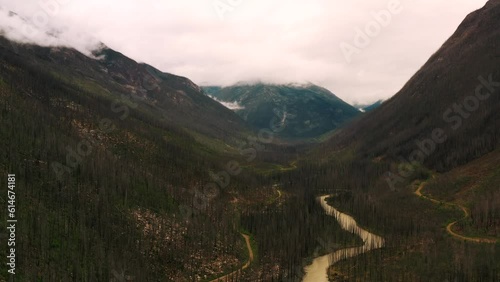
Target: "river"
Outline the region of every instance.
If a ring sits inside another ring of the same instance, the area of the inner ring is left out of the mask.
[[[383,247],[385,242],[383,238],[367,231],[359,226],[354,218],[346,214],[340,212],[331,206],[327,204],[326,200],[330,195],[325,195],[317,198],[326,213],[327,214],[335,218],[343,229],[357,235],[363,240],[364,244],[361,246],[341,249],[334,252],[314,259],[311,265],[305,266],[305,275],[302,282],[328,282],[327,270],[332,265],[341,260],[354,257],[372,250]]]

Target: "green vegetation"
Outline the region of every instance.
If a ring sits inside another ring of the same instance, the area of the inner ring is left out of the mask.
[[[226,102],[237,102],[242,108],[234,111],[239,115],[249,124],[258,130],[263,129],[273,130],[275,135],[283,138],[304,140],[317,138],[338,128],[361,113],[357,109],[346,103],[324,88],[311,84],[301,86],[260,84],[238,85],[224,88],[214,87],[203,87],[204,91],[209,95]]]
[[[500,0],[490,0],[484,9],[470,15],[453,36],[405,86],[397,95],[373,111],[353,120],[358,112],[324,89],[313,85],[299,87],[288,85],[242,85],[226,88],[205,88],[206,92],[226,101],[237,101],[246,107],[237,115],[206,96],[200,88],[185,78],[162,72],[105,47],[95,53],[101,60],[91,59],[72,49],[19,45],[0,37],[0,174],[15,173],[18,225],[16,252],[18,256],[16,281],[111,281],[121,272],[139,281],[206,281],[239,269],[249,260],[242,234],[249,235],[254,258],[250,266],[238,273],[237,281],[296,281],[303,277],[303,269],[314,257],[348,246],[360,246],[361,239],[342,229],[333,217],[327,216],[317,202],[318,195],[336,195],[328,201],[338,209],[353,216],[360,225],[385,239],[386,247],[338,263],[331,268],[349,281],[500,281],[500,244],[470,240],[466,237],[477,237],[498,240],[500,233],[500,145],[500,97],[498,89],[455,130],[443,117],[449,106],[465,100],[478,86],[478,75],[499,77],[498,44],[500,28]],[[286,127],[273,142],[251,142],[276,116],[286,121]],[[441,144],[421,146],[438,127],[448,136]],[[412,173],[400,177],[396,187],[388,186],[387,175],[401,175],[402,166]],[[408,161],[417,147],[426,155],[421,161]],[[0,280],[8,280],[5,264],[0,264]],[[6,230],[6,213],[0,213],[0,228]],[[227,167],[235,161],[243,171],[236,173]],[[7,244],[1,244],[0,252],[7,253]],[[246,148],[255,153],[250,157],[243,152]],[[1,196],[0,205],[6,207],[6,198]]]
[[[212,146],[210,140],[224,139],[233,146],[243,133],[248,131],[237,116],[193,89],[176,89],[192,96],[189,103],[174,110],[164,100],[161,106],[153,98],[142,100],[132,97],[128,88],[141,89],[140,83],[132,86],[113,79],[113,75],[139,69],[135,63],[117,54],[114,65],[105,65],[111,61],[95,61],[69,49],[60,49],[49,54],[50,49],[33,46],[18,46],[18,54],[14,54],[9,41],[0,39],[2,56],[0,67],[0,147],[5,148],[0,155],[0,174],[15,173],[17,178],[18,254],[19,281],[108,281],[123,271],[128,275],[151,281],[180,281],[224,271],[218,267],[204,262],[217,262],[223,266],[240,265],[241,251],[233,246],[241,245],[241,236],[234,227],[230,215],[221,215],[223,202],[213,202],[208,210],[193,217],[183,212],[179,207],[191,207],[193,198],[189,191],[212,181],[207,174],[209,170],[223,170],[226,160],[235,158],[234,148],[230,154]],[[207,116],[193,122],[189,107],[195,107]],[[171,84],[187,85],[184,79],[164,75]],[[188,131],[183,128],[184,121],[198,124]],[[150,95],[162,95],[171,89],[156,89]],[[0,227],[5,229],[6,213],[1,213]],[[253,175],[247,172],[245,183],[254,183]],[[150,72],[145,71],[128,75],[140,78]],[[233,177],[231,186],[241,185],[240,178]],[[0,278],[7,280],[7,271],[1,271]],[[7,245],[2,243],[0,250],[5,254]],[[5,198],[1,197],[1,205],[6,206]],[[103,126],[103,121],[109,121],[109,126]],[[108,72],[99,71],[107,66]]]

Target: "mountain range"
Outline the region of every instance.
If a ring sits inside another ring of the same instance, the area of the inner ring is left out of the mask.
[[[158,70],[148,64],[140,63],[103,44],[87,56],[72,48],[21,44],[0,36],[0,175],[16,174],[15,198],[0,197],[2,207],[15,204],[17,281],[212,281],[230,274],[234,281],[300,281],[313,257],[363,244],[362,240],[343,230],[334,218],[326,215],[317,202],[318,196],[330,194],[329,203],[356,220],[359,225],[385,239],[385,247],[333,264],[327,271],[332,281],[500,281],[500,126],[500,0],[489,0],[484,7],[468,15],[454,33],[394,96],[361,112],[318,85],[243,83],[227,87],[195,85],[190,79]],[[0,214],[0,237],[7,238],[8,215]],[[9,281],[8,264],[1,263],[0,281]],[[3,254],[12,252],[7,244],[0,244]]]

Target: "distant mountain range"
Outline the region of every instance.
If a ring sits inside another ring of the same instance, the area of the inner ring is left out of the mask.
[[[231,108],[250,125],[257,129],[270,128],[272,123],[279,128],[276,132],[277,136],[285,138],[314,138],[338,128],[359,115],[360,111],[342,100],[326,89],[313,84],[298,85],[294,84],[279,85],[258,83],[254,84],[247,84],[241,83],[234,86],[226,87],[208,86],[203,88],[204,92],[211,97]]]

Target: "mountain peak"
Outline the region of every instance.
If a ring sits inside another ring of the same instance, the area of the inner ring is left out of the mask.
[[[304,84],[300,83],[276,84],[257,83],[253,84],[247,83],[240,83],[227,87],[203,87],[206,94],[232,109],[252,126],[258,129],[269,128],[271,123],[279,117],[283,124],[279,131],[276,135],[286,138],[314,138],[338,128],[359,114],[358,110],[340,99],[326,89],[311,83]]]

